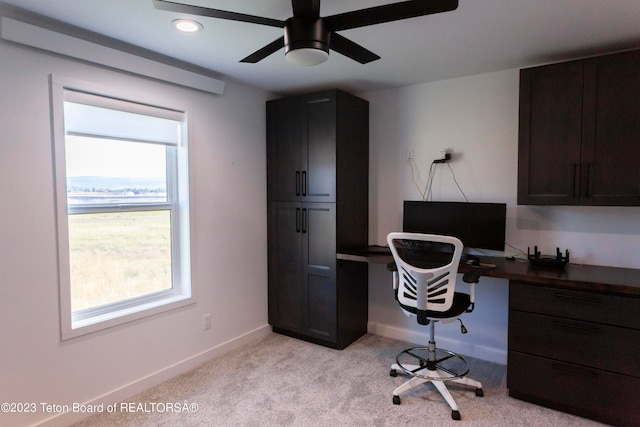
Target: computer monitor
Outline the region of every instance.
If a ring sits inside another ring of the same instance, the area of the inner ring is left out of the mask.
[[[466,248],[471,248],[504,251],[505,245],[506,204],[502,203],[443,202],[437,201],[405,201],[403,215],[403,231],[408,232],[449,235],[459,238]]]

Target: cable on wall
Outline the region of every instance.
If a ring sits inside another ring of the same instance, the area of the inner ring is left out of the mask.
[[[414,158],[412,149],[409,153],[408,160],[411,173],[412,182],[418,191],[421,197],[421,200],[426,201],[432,200],[432,188],[438,164],[446,163],[452,175],[454,183],[464,198],[467,203],[469,200],[465,193],[462,189],[458,181],[454,171],[449,162],[451,160],[452,156],[448,148],[443,150],[444,157],[441,159],[436,159],[431,162],[424,190],[420,186],[420,174]]]
[[[466,202],[469,202],[469,200],[459,184],[456,178],[455,172],[453,170],[448,162],[446,162],[447,165],[452,173],[453,179],[456,185],[465,199]]]
[[[418,182],[420,180],[419,171],[419,170],[415,164],[415,162],[412,155],[411,154],[408,158],[408,162],[411,172],[411,178],[414,185],[418,191],[420,195],[422,200],[426,200],[424,192],[421,189]],[[418,175],[418,181],[416,181],[416,172]],[[416,171],[417,168],[417,173]]]

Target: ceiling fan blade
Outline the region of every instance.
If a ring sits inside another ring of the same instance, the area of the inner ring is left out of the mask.
[[[320,4],[320,0],[292,0],[293,16],[299,18],[310,18],[315,19],[319,18]]]
[[[365,64],[381,58],[381,57],[358,44],[336,33],[331,33],[330,48],[335,51],[352,59],[362,64]]]
[[[165,0],[153,0],[154,6],[156,9],[168,11],[215,18],[229,20],[245,22],[264,25],[281,28],[284,27],[284,21],[267,18],[251,15],[208,8],[181,3]]]
[[[279,50],[284,47],[284,35],[255,52],[244,58],[239,62],[252,63],[256,63]]]
[[[412,0],[373,7],[339,14],[323,18],[333,31],[338,31],[361,27],[415,17],[444,12],[455,10],[458,6],[458,0]]]

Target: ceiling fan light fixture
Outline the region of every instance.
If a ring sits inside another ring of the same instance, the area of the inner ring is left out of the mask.
[[[299,49],[290,50],[285,54],[285,58],[289,61],[297,65],[304,66],[313,66],[318,65],[326,61],[329,57],[329,53],[321,49],[313,48],[297,48]]]
[[[330,32],[322,19],[316,19],[298,18],[294,17],[288,19],[285,24],[284,31],[285,58],[292,63],[303,66],[314,66],[326,61],[329,56],[330,36]]]
[[[204,28],[202,24],[196,21],[191,20],[187,19],[176,19],[172,21],[173,27],[182,32],[192,33],[202,31]]]

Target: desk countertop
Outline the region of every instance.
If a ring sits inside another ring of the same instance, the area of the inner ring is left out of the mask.
[[[483,276],[492,277],[534,284],[543,284],[566,288],[607,293],[640,298],[640,269],[634,269],[604,266],[569,264],[563,269],[538,268],[530,266],[529,261],[513,261],[500,257],[481,257],[483,262],[497,265],[496,269],[481,269]],[[379,247],[372,247],[338,253],[338,259],[379,264],[388,264],[394,261],[390,253]],[[475,268],[461,265],[459,271],[463,273]]]

